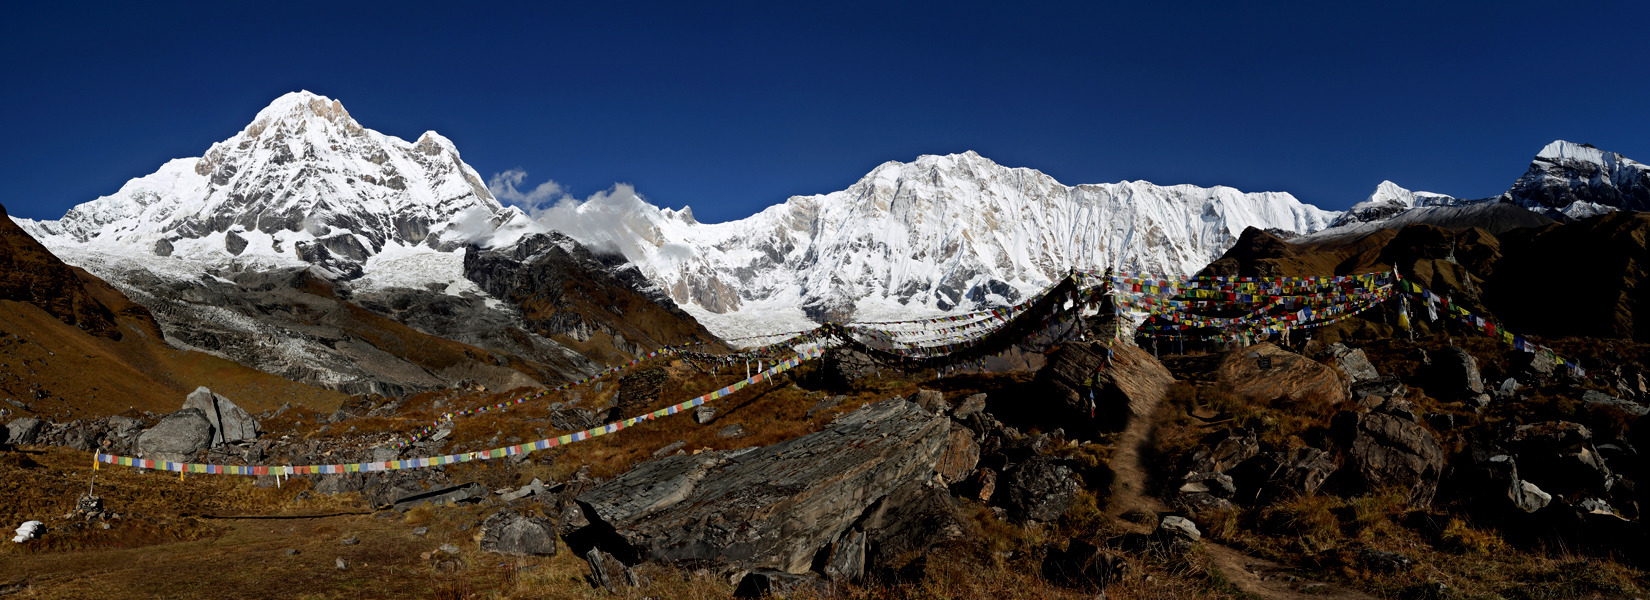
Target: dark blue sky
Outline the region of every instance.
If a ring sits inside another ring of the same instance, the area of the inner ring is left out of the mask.
[[[1407,188],[1483,198],[1504,192],[1542,146],[1555,138],[1584,142],[1650,162],[1650,77],[1645,76],[1650,3],[1434,2],[1075,3],[1070,5],[822,3],[530,5],[289,2],[256,7],[226,2],[26,6],[9,2],[0,14],[4,121],[0,128],[0,200],[14,215],[51,219],[175,158],[195,156],[243,128],[257,111],[283,92],[305,89],[339,99],[362,125],[410,140],[429,128],[448,136],[484,178],[517,167],[528,173],[524,188],[554,179],[580,198],[625,181],[661,207],[691,205],[704,222],[741,218],[789,196],[843,190],[880,162],[972,150],[1005,165],[1037,168],[1068,184],[1144,179],[1161,184],[1229,185],[1247,191],[1286,191],[1327,209],[1344,209],[1388,178]]]

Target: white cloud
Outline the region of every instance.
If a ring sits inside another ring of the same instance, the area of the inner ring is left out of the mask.
[[[547,180],[527,192],[520,191],[518,187],[527,177],[527,172],[520,168],[516,168],[492,175],[488,183],[488,187],[495,197],[504,202],[518,206],[529,212],[536,210],[562,200],[571,200],[562,185],[552,180]]]

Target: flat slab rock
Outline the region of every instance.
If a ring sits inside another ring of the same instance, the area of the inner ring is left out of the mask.
[[[931,479],[950,435],[950,419],[928,413],[911,402],[896,398],[865,406],[839,418],[826,430],[765,447],[665,457],[647,462],[576,498],[593,529],[614,531],[597,545],[625,545],[616,549],[641,560],[710,562],[734,565],[745,569],[768,568],[794,573],[806,572],[819,550],[837,541],[868,507],[904,483]]]

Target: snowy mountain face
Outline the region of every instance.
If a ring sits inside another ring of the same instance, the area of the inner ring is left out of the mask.
[[[1353,206],[1334,220],[1329,226],[1336,227],[1356,223],[1377,221],[1391,217],[1416,207],[1439,206],[1452,206],[1461,202],[1456,199],[1446,195],[1427,192],[1412,192],[1390,181],[1383,181],[1367,199]]]
[[[116,193],[73,208],[58,221],[19,220],[19,224],[50,247],[70,247],[104,253],[135,253],[205,262],[231,260],[267,267],[320,265],[344,280],[362,275],[365,262],[389,248],[452,250],[515,219],[526,219],[517,209],[502,207],[448,139],[429,131],[412,143],[364,128],[336,101],[304,91],[282,96],[258,114],[252,123],[232,138],[213,145],[201,158],[171,160],[153,174],[129,181]]]
[[[1650,211],[1650,166],[1586,144],[1576,144],[1560,140],[1550,143],[1539,152],[1527,170],[1501,198],[1505,201],[1536,210],[1555,209],[1569,217],[1577,219],[1614,210]]]
[[[617,248],[703,323],[723,335],[806,327],[819,320],[883,320],[1013,303],[1077,268],[1188,275],[1220,256],[1248,226],[1304,233],[1324,228],[1339,214],[1304,205],[1287,193],[1243,193],[1227,187],[1160,186],[1145,182],[1067,186],[1034,169],[1004,167],[972,152],[919,158],[913,163],[886,162],[844,191],[792,198],[748,218],[720,224],[697,223],[688,211],[660,210],[632,196],[628,201],[587,202],[574,213],[547,218],[544,222],[590,244]]]

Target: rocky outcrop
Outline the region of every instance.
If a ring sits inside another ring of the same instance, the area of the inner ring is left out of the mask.
[[[1338,374],[1329,367],[1271,343],[1261,343],[1230,352],[1222,360],[1216,372],[1218,382],[1231,386],[1233,394],[1264,402],[1283,399],[1289,402],[1309,402],[1319,405],[1331,406],[1346,400],[1347,392]]]
[[[835,420],[826,430],[765,447],[665,457],[646,462],[576,498],[588,525],[570,534],[590,538],[594,544],[631,563],[641,560],[731,565],[746,569],[770,568],[793,573],[807,572],[819,550],[837,542],[868,507],[906,483],[928,481],[947,446],[951,420],[930,415],[912,403],[897,398],[864,406]]]
[[[919,481],[907,481],[869,507],[844,540],[864,532],[864,568],[872,572],[887,573],[905,565],[936,544],[968,537],[968,524],[959,516],[953,499],[945,489]]]
[[[43,426],[43,422],[38,419],[27,417],[22,417],[14,420],[7,424],[7,431],[6,442],[15,445],[21,445],[34,444]]]
[[[1050,397],[1046,402],[1051,418],[1063,424],[1068,431],[1086,430],[1096,432],[1122,430],[1131,419],[1149,418],[1173,380],[1173,375],[1148,352],[1135,347],[1121,344],[1112,347],[1092,342],[1077,342],[1064,344],[1036,374],[1036,385]]]
[[[945,452],[937,465],[938,474],[945,483],[950,484],[961,482],[974,472],[980,458],[980,446],[975,440],[975,434],[967,428],[952,422]]]
[[[845,347],[836,347],[826,351],[822,357],[820,369],[821,383],[829,388],[843,391],[857,389],[862,381],[875,375],[880,370],[870,355]]]
[[[1431,363],[1425,371],[1427,382],[1427,393],[1445,401],[1473,399],[1484,393],[1485,389],[1476,358],[1460,348],[1451,346],[1429,354]]]
[[[138,447],[143,457],[151,460],[175,462],[189,462],[196,453],[210,446],[213,439],[214,428],[203,412],[196,408],[186,408],[166,416],[154,427],[144,432],[138,439]]]

